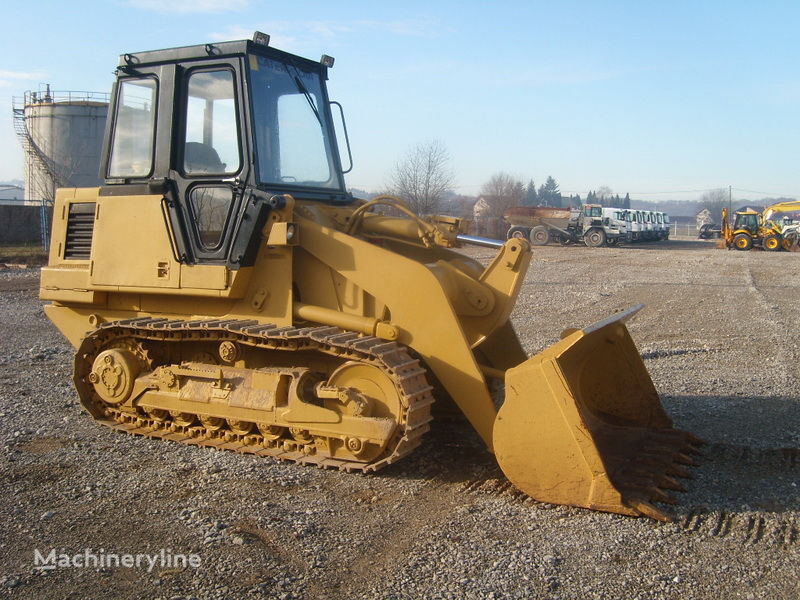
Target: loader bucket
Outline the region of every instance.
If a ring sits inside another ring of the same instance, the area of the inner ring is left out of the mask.
[[[660,402],[658,394],[623,321],[643,307],[638,305],[581,330],[566,330],[561,341],[506,372],[505,399],[494,424],[493,445],[499,466],[514,485],[536,500],[551,503],[577,506],[629,515],[645,515],[662,520],[670,519],[650,502],[675,502],[667,490],[685,490],[673,477],[689,477],[686,465],[695,464],[691,456],[702,441],[688,433],[675,429]]]

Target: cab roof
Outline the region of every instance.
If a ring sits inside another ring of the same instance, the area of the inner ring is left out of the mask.
[[[123,70],[142,66],[174,63],[205,59],[212,57],[221,58],[251,54],[256,54],[291,62],[296,66],[311,70],[321,71],[326,75],[327,67],[319,62],[308,59],[262,44],[257,44],[250,40],[232,41],[186,46],[157,50],[120,54],[118,67]]]

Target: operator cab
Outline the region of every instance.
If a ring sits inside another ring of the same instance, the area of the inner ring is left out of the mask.
[[[106,183],[100,195],[163,194],[176,256],[182,263],[223,263],[234,269],[252,264],[260,231],[272,204],[282,202],[282,194],[333,204],[348,204],[353,198],[346,191],[325,81],[334,59],[324,56],[318,63],[269,47],[267,35],[257,33],[253,41],[226,42],[123,55],[120,59],[107,129],[102,174]]]
[[[590,218],[594,217],[595,218],[602,218],[602,207],[599,205],[595,205],[585,204],[584,207],[584,216]]]
[[[758,233],[759,228],[758,213],[754,211],[743,211],[735,213],[734,227],[734,231],[745,230],[754,235]]]

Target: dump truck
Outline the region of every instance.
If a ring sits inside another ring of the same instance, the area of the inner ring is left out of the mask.
[[[329,100],[325,85],[334,59],[309,60],[274,48],[263,33],[252,39],[125,54],[120,57],[107,126],[100,187],[59,189],[56,195],[49,264],[42,269],[40,294],[47,315],[75,348],[73,381],[83,407],[99,423],[117,432],[366,474],[397,462],[416,449],[431,425],[433,403],[458,410],[473,427],[513,484],[537,500],[623,514],[667,518],[655,502],[670,502],[700,441],[673,426],[624,322],[641,307],[631,307],[594,324],[563,331],[561,341],[531,358],[525,353],[509,318],[532,258],[529,242],[513,237],[505,242],[469,236],[459,218],[417,216],[402,199],[383,195],[365,202],[347,193],[333,109],[339,114],[343,148],[350,154],[342,106]],[[496,249],[487,266],[457,250],[467,243]]]
[[[794,250],[798,248],[798,225],[800,221],[800,201],[788,201],[770,205],[761,212],[750,209],[735,211],[733,225],[729,221],[728,208],[722,208],[721,246],[744,251],[749,250],[754,247],[760,247],[767,251]]]
[[[551,242],[557,242],[565,245],[582,242],[591,247],[597,247],[626,240],[626,224],[623,218],[616,218],[602,211],[606,210],[602,206],[593,204],[584,204],[580,209],[539,206],[535,207],[523,206],[510,208],[504,212],[504,218],[510,226],[507,232],[507,238],[527,239],[534,245],[545,245]]]

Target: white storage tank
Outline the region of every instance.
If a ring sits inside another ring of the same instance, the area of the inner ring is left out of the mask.
[[[99,174],[100,157],[109,102],[108,94],[87,92],[51,92],[48,85],[43,92],[26,92],[24,99],[24,110],[16,118],[22,117],[24,126],[17,129],[25,151],[25,200],[30,201],[53,200],[57,187],[94,187],[102,184]]]

